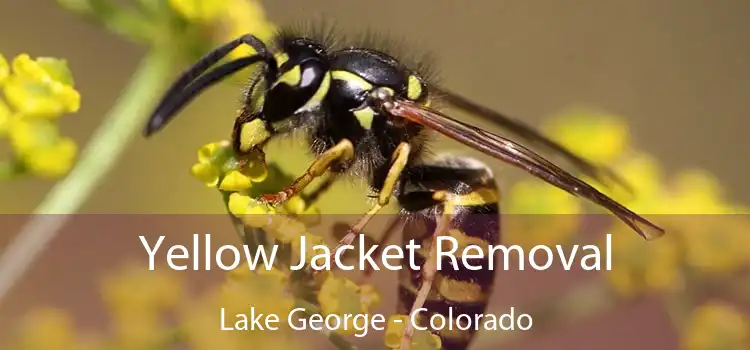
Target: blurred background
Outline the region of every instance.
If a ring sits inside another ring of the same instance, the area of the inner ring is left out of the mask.
[[[746,208],[750,200],[750,187],[745,183],[750,166],[746,158],[750,81],[749,1],[735,0],[716,2],[695,0],[627,1],[521,1],[517,0],[461,2],[428,0],[363,2],[324,0],[314,2],[281,0],[261,2],[267,21],[279,25],[320,17],[334,21],[345,34],[371,29],[414,44],[415,52],[430,52],[437,60],[441,84],[486,105],[553,131],[568,132],[560,138],[594,157],[598,148],[614,147],[613,153],[628,153],[614,162],[638,175],[640,167],[627,165],[629,156],[647,154],[657,161],[665,186],[677,182],[687,188],[717,185],[716,197],[706,195],[700,199],[711,203],[686,211],[691,214],[726,206]],[[243,81],[239,79],[213,89],[189,106],[171,126],[150,141],[136,136],[78,212],[102,214],[220,214],[225,210],[217,191],[204,188],[189,172],[199,146],[229,137]],[[0,2],[0,52],[9,61],[20,53],[66,59],[81,97],[80,111],[59,119],[60,133],[72,137],[82,150],[121,94],[149,47],[80,17],[53,1],[28,0]],[[95,302],[99,274],[129,257],[144,258],[134,235],[124,232],[96,238],[87,232],[57,238],[41,259],[0,304],[0,325],[9,330],[30,308],[49,304],[72,311],[78,323],[90,326],[102,319],[99,302]],[[501,344],[508,349],[628,348],[659,349],[687,348],[658,299],[644,297],[615,307],[573,325],[562,322],[561,328]],[[0,213],[31,214],[57,181],[23,177],[0,184]],[[530,290],[575,285],[575,278],[558,271],[535,276],[515,272],[499,279],[504,284],[492,304],[501,309]],[[354,214],[366,211],[368,203],[352,195],[352,185],[339,185],[318,204],[322,213]],[[283,143],[271,145],[269,161],[282,149],[285,159],[279,164],[292,175],[303,171],[311,161],[302,148]],[[738,319],[734,334],[741,340],[717,347],[692,347],[696,349],[748,349],[746,316],[729,312],[726,319]],[[491,161],[507,200],[513,202],[514,184],[525,175]],[[6,216],[0,242],[5,247],[20,229],[25,216]],[[100,226],[86,226],[89,230],[116,231],[115,224],[128,222],[120,216],[99,216]],[[457,151],[490,160],[450,141],[439,140],[434,148]],[[674,214],[665,203],[637,206],[653,214]],[[176,57],[164,85],[191,60]],[[491,335],[481,335],[477,349],[498,348]],[[496,131],[493,126],[467,115],[461,118]],[[702,177],[679,177],[687,170],[699,169]],[[605,147],[596,142],[610,138],[625,140]],[[600,125],[593,122],[598,115],[612,124]],[[387,307],[394,302],[392,293],[383,298]],[[395,278],[393,274],[376,277],[383,281]],[[3,145],[0,154],[9,154],[11,149]],[[605,132],[599,138],[586,132]],[[735,252],[742,259],[748,250]]]

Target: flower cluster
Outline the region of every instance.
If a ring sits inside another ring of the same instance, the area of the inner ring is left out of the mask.
[[[750,319],[741,313],[735,308],[725,303],[716,301],[711,301],[694,309],[689,320],[685,334],[685,349],[690,350],[721,349],[746,349],[750,344]]]
[[[224,283],[199,295],[188,295],[183,281],[173,272],[166,270],[149,271],[145,266],[127,265],[117,271],[113,271],[102,283],[101,291],[111,322],[108,332],[94,334],[78,331],[68,313],[54,309],[41,309],[28,314],[10,345],[17,350],[58,349],[85,349],[94,350],[117,349],[167,349],[179,344],[187,344],[193,349],[244,349],[258,347],[266,349],[304,349],[303,345],[293,339],[291,329],[282,328],[274,332],[251,331],[233,332],[221,331],[217,325],[221,324],[217,310],[224,308],[229,315],[246,313],[250,304],[264,314],[288,314],[294,304],[294,298],[286,291],[288,275],[277,270],[250,272],[246,269],[229,272]]]
[[[731,214],[747,213],[747,209],[726,199],[719,183],[710,173],[697,169],[684,170],[672,176],[665,174],[654,157],[637,150],[631,145],[626,123],[616,116],[596,111],[575,110],[554,118],[546,126],[547,132],[568,148],[593,161],[613,165],[613,170],[633,185],[634,195],[615,187],[596,185],[599,189],[633,210],[666,229],[668,234],[655,241],[646,241],[617,220],[606,232],[612,233],[612,271],[607,271],[606,279],[614,291],[624,297],[632,297],[645,293],[670,292],[673,297],[684,295],[690,300],[690,295],[702,290],[706,279],[721,279],[729,285],[735,280],[742,277],[750,261],[750,221],[744,216]],[[690,349],[736,348],[747,336],[747,321],[736,311],[724,304],[709,303],[694,310],[685,332],[685,342]],[[545,212],[569,213],[581,209],[574,203],[564,203],[552,196],[528,182],[520,182],[512,189],[509,201],[517,208],[531,212]],[[723,336],[733,345],[717,346]],[[602,208],[591,208],[598,212]]]
[[[219,189],[225,197],[227,210],[242,222],[245,228],[258,229],[265,235],[264,240],[271,239],[275,244],[290,249],[296,262],[301,255],[300,237],[305,236],[307,242],[305,256],[309,260],[319,252],[312,250],[314,245],[326,245],[324,237],[309,232],[308,228],[315,224],[318,213],[314,206],[309,206],[300,196],[295,196],[284,202],[280,208],[273,207],[255,199],[261,194],[280,189],[288,183],[283,180],[289,178],[275,169],[275,174],[269,175],[269,168],[278,169],[272,164],[267,166],[261,153],[247,154],[238,159],[227,142],[217,142],[204,145],[198,150],[198,162],[192,166],[191,171],[193,175],[207,186]],[[295,290],[293,297],[311,303],[316,308],[315,312],[324,316],[331,315],[358,314],[369,313],[379,306],[380,297],[374,287],[369,285],[358,285],[348,279],[337,276],[330,271],[304,271],[304,276],[297,276],[291,281],[289,275],[290,271],[279,265],[276,275],[288,286],[287,290]],[[352,335],[356,330],[352,324],[345,326],[333,332],[342,335]],[[315,295],[315,300],[305,300],[305,295]]]
[[[80,94],[75,90],[72,76],[64,60],[47,57],[40,57],[35,59],[24,53],[17,56],[9,63],[4,56],[0,55],[0,85],[4,98],[0,98],[0,137],[7,139],[13,152],[9,159],[0,160],[0,178],[11,178],[26,174],[44,178],[57,178],[66,175],[76,160],[77,146],[73,139],[60,134],[57,122],[63,115],[77,112],[80,107]]]

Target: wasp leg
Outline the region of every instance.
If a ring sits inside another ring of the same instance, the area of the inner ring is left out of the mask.
[[[340,175],[337,173],[330,173],[321,184],[309,193],[305,194],[301,194],[304,201],[308,207],[313,206],[331,187],[338,179]]]
[[[268,194],[261,196],[261,200],[273,205],[279,204],[300,193],[315,179],[323,175],[336,163],[349,161],[353,159],[354,155],[354,146],[349,140],[345,139],[323,153],[310,165],[305,174],[298,178],[290,185],[278,193],[272,194]]]
[[[374,215],[375,215],[384,207],[389,204],[399,179],[408,161],[411,150],[411,146],[407,143],[401,143],[395,150],[390,167],[381,190],[379,191],[378,196],[377,203],[361,218],[357,222],[339,242],[337,247],[334,252],[338,250],[341,246],[352,244],[356,237],[364,228]]]
[[[452,205],[445,197],[445,192],[435,192],[435,199],[443,202],[444,211],[439,220],[432,236],[432,240],[429,252],[425,262],[422,267],[421,272],[421,283],[409,313],[410,318],[418,309],[423,307],[432,289],[437,272],[437,238],[444,235],[449,231],[453,210]],[[411,346],[413,335],[415,330],[413,322],[407,322],[406,328],[400,346],[400,350],[408,350]]]
[[[372,255],[374,260],[377,260],[382,252],[384,243],[388,241],[396,231],[396,230],[400,223],[399,216],[393,219],[384,233],[377,241],[377,247]],[[359,285],[366,283],[369,279],[375,270],[368,264],[366,268],[363,272],[358,282]]]

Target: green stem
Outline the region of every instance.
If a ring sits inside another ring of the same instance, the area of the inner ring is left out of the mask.
[[[131,139],[141,130],[149,111],[171,72],[171,56],[165,52],[150,52],[141,62],[129,84],[97,130],[82,153],[75,167],[66,178],[56,184],[43,201],[36,209],[30,222],[26,224],[0,257],[0,301],[4,298],[10,289],[32,263],[37,256],[49,243],[70,217],[70,214],[77,212],[101,182],[112,170]]]

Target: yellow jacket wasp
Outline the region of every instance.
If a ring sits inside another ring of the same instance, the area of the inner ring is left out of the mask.
[[[147,137],[163,128],[183,107],[204,90],[231,74],[256,63],[263,63],[260,72],[249,85],[232,133],[233,148],[239,155],[262,151],[263,146],[274,137],[301,131],[308,136],[310,151],[317,157],[307,171],[281,192],[265,195],[261,198],[271,204],[278,204],[301,192],[315,179],[329,172],[352,174],[367,180],[378,201],[339,243],[350,244],[373,216],[395,196],[404,214],[420,217],[433,232],[415,238],[413,231],[405,230],[404,239],[418,239],[426,247],[450,229],[490,244],[498,244],[500,227],[498,203],[499,195],[491,172],[483,163],[469,158],[452,156],[425,157],[426,134],[434,131],[519,168],[561,189],[606,208],[647,240],[664,235],[663,230],[531,150],[515,142],[454,119],[430,106],[436,102],[441,102],[491,120],[523,139],[564,156],[585,174],[597,180],[609,177],[619,181],[610,171],[593,165],[521,123],[428,82],[428,75],[384,52],[366,45],[337,47],[319,36],[284,30],[277,35],[274,47],[269,47],[252,35],[244,35],[213,50],[188,69],[175,81],[153,113],[144,132]],[[422,271],[406,271],[402,277],[399,292],[402,311],[413,311],[423,306],[435,313],[454,305],[470,315],[484,313],[495,276],[482,271],[436,271],[433,249],[417,257],[422,263]],[[472,332],[438,333],[445,349],[466,349],[472,338]],[[240,45],[247,45],[255,50],[255,54],[224,63],[209,71],[211,67]],[[408,349],[414,329],[408,324],[401,348]],[[470,215],[483,215],[480,226],[473,220],[463,220]]]

